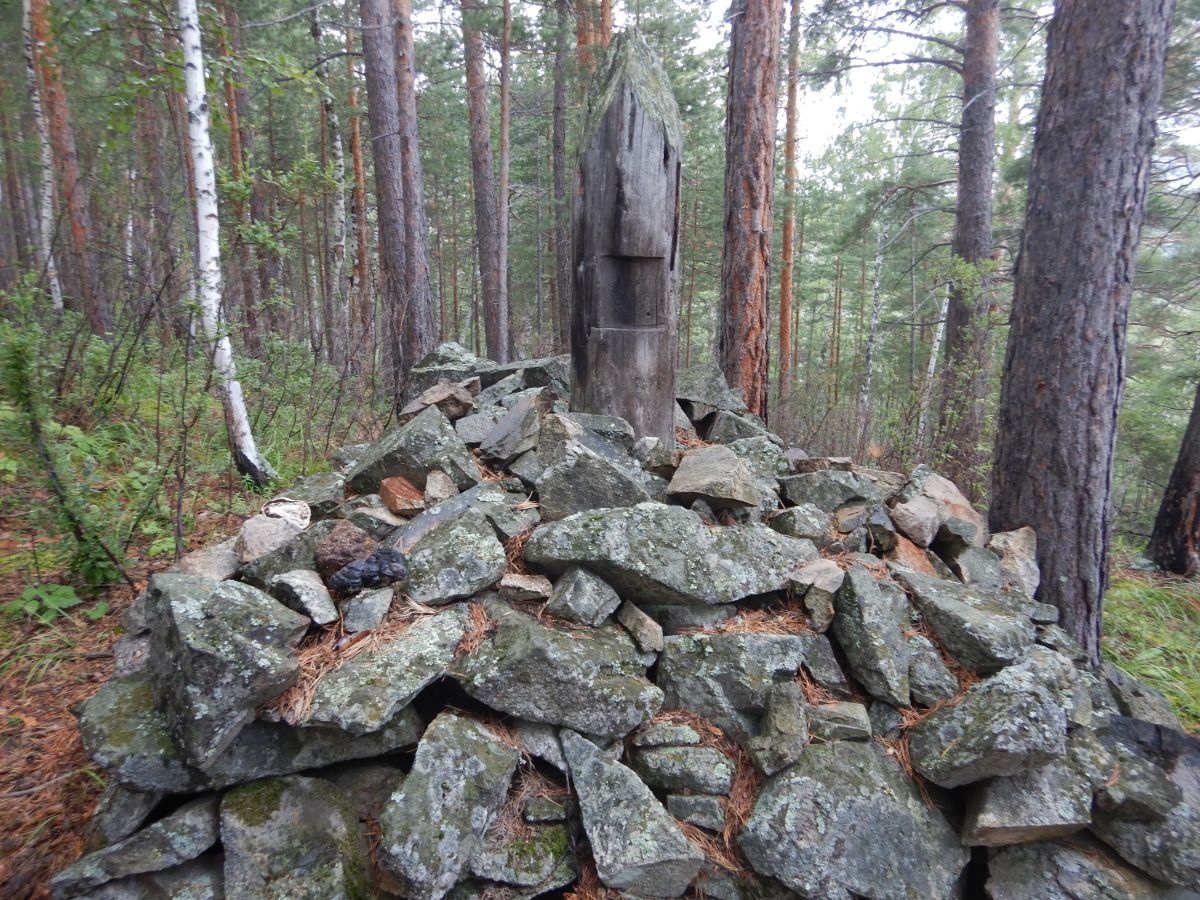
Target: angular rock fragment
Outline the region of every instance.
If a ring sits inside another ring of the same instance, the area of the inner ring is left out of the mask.
[[[856,565],[849,569],[834,599],[836,614],[831,629],[836,636],[854,674],[872,696],[896,706],[909,705],[909,648],[901,630],[906,618],[907,609],[901,593],[898,599],[893,592],[884,590],[865,568]]]
[[[311,520],[311,511],[306,503],[284,499],[275,499],[264,505],[262,511],[246,520],[242,525],[235,544],[235,551],[240,563],[247,564],[279,549],[289,540],[308,526]]]
[[[424,494],[424,499],[427,506],[434,506],[458,494],[459,490],[454,481],[445,473],[440,470],[432,470],[427,476]]]
[[[52,894],[57,898],[82,896],[116,879],[168,869],[199,857],[218,841],[218,798],[210,796],[190,801],[168,816],[117,843],[83,857],[54,876],[49,885]]]
[[[789,473],[789,467],[783,449],[768,436],[760,435],[736,440],[728,444],[728,449],[748,463],[755,478],[773,480]]]
[[[456,384],[474,375],[482,369],[490,368],[492,364],[476,356],[456,342],[444,342],[436,347],[409,370],[405,397],[412,398],[418,396],[425,390],[444,380]]]
[[[234,577],[240,564],[235,550],[237,538],[236,537],[189,552],[180,559],[176,567],[180,573],[207,578],[216,581],[226,580]]]
[[[316,688],[306,724],[321,724],[335,726],[352,734],[367,734],[382,727],[413,700],[420,691],[447,673],[458,645],[468,629],[468,613],[465,606],[457,606],[437,615],[420,618],[393,640],[376,649],[358,655],[321,679]]]
[[[382,865],[396,877],[407,894],[424,897],[441,897],[450,890],[466,870],[506,796],[519,754],[482,723],[453,713],[443,712],[430,724],[419,745],[413,767],[400,790],[388,800],[380,820],[381,835],[380,854]]]
[[[964,843],[971,845],[998,846],[1040,840],[1047,840],[1081,831],[1092,821],[1092,788],[1086,777],[1070,759],[1064,758],[1015,776],[994,778],[971,788],[962,833]]]
[[[678,746],[641,748],[636,754],[634,770],[649,787],[670,791],[683,790],[709,794],[726,794],[731,789],[734,772],[734,766],[731,760],[719,751],[711,747]]]
[[[933,472],[928,466],[920,465],[911,474],[908,481],[893,500],[892,516],[898,527],[919,546],[929,546],[935,541],[984,547],[989,538],[986,522],[952,482]],[[935,533],[931,536],[928,532],[931,524]]]
[[[107,785],[86,826],[87,849],[93,850],[108,846],[126,838],[141,826],[163,799],[163,794],[156,792],[149,793],[128,789],[114,782]]]
[[[273,576],[270,583],[270,593],[287,607],[311,619],[314,624],[320,626],[329,624],[338,620],[338,611],[327,588],[318,573],[309,569],[299,569]]]
[[[794,679],[803,659],[803,643],[798,636],[786,635],[726,633],[718,634],[673,635],[665,638],[665,647],[658,664],[658,684],[664,692],[666,707],[688,709],[711,721],[738,739],[754,734],[771,692],[778,683]]]
[[[800,596],[813,628],[818,632],[824,633],[832,623],[835,613],[833,600],[844,580],[845,574],[841,568],[831,560],[819,559],[805,564],[794,573],[790,581],[793,591]]]
[[[587,632],[549,627],[499,601],[486,599],[483,603],[494,632],[475,650],[455,664],[452,673],[468,693],[491,708],[533,722],[561,725],[591,734],[609,737],[623,736],[654,714],[662,704],[662,691],[647,680],[632,641],[619,628],[609,627]]]
[[[664,635],[675,634],[688,629],[711,629],[716,628],[736,615],[737,609],[733,606],[698,606],[642,604],[640,608],[663,627]]]
[[[151,659],[155,674],[155,695],[173,733],[193,764],[204,768],[222,753],[256,714],[257,707],[286,690],[298,677],[298,665],[290,654],[308,629],[309,621],[254,587],[226,580],[208,594],[191,592],[164,594],[152,630]]]
[[[624,595],[635,597],[643,603],[723,603],[784,588],[789,575],[800,565],[818,556],[811,542],[788,538],[762,526],[733,526],[710,531],[693,511],[656,503],[642,503],[630,508],[588,511],[536,529],[526,548],[525,557],[530,564],[555,576],[574,565],[584,565]]]
[[[714,362],[705,362],[679,370],[676,375],[676,397],[686,412],[691,412],[693,421],[698,420],[715,410],[726,410],[736,413],[747,412],[748,408],[738,392],[730,388],[723,373]]]
[[[332,531],[338,522],[331,520],[323,520],[312,525],[292,538],[277,550],[241,567],[238,573],[240,579],[262,590],[269,589],[271,579],[276,575],[299,569],[316,569],[315,554],[317,547]]]
[[[774,436],[753,416],[735,414],[726,410],[717,410],[708,427],[705,437],[707,441],[717,444],[729,444],[736,441],[758,437],[778,438]]]
[[[522,889],[523,893],[534,895],[564,887],[576,879],[576,872],[567,825],[562,824],[541,824],[529,828],[526,834],[513,837],[505,837],[493,831],[488,833],[476,848],[469,866],[469,872],[477,878]]]
[[[499,581],[507,569],[507,555],[482,511],[469,509],[459,516],[434,526],[413,545],[408,556],[408,576],[401,589],[415,602],[430,605],[440,605],[471,596]]]
[[[677,819],[719,833],[725,828],[724,811],[719,798],[714,796],[672,794],[667,796],[667,808],[671,815]]]
[[[774,530],[791,537],[808,539],[814,542],[818,547],[823,548],[833,540],[833,532],[830,514],[814,505],[807,503],[779,511],[770,517],[768,523]]]
[[[221,802],[220,829],[224,855],[224,885],[228,897],[271,897],[320,900],[361,896],[368,890],[369,862],[365,837],[360,830],[357,817],[346,797],[332,784],[321,779],[294,776],[253,782],[228,792]]]
[[[932,706],[941,701],[949,700],[958,694],[959,686],[958,681],[947,668],[938,651],[928,639],[922,635],[915,635],[909,639],[910,659],[909,671],[910,687],[914,702],[924,706]]]
[[[637,730],[632,737],[632,742],[635,747],[676,746],[692,746],[701,744],[701,736],[694,728],[689,725],[667,721],[651,721]]]
[[[552,593],[553,587],[549,580],[543,576],[507,573],[500,580],[498,590],[501,597],[509,601],[541,601],[548,600]]]
[[[790,681],[775,685],[771,690],[759,733],[748,740],[747,747],[757,767],[766,775],[772,775],[797,761],[808,742],[809,738],[804,692],[798,682]]]
[[[617,593],[602,579],[579,567],[571,567],[555,583],[550,599],[545,609],[546,613],[571,621],[594,626],[599,625],[619,607],[621,601]]]
[[[806,709],[810,733],[814,741],[827,742],[870,739],[872,732],[870,717],[864,704],[850,702],[836,702],[811,705]]]
[[[683,893],[700,870],[705,856],[686,839],[672,818],[634,772],[619,763],[607,760],[598,748],[572,731],[563,730],[561,740],[579,802],[585,831],[590,842],[600,880],[608,887],[647,897],[675,897]]]
[[[331,517],[343,501],[345,488],[345,476],[335,472],[324,472],[303,477],[285,492],[286,499],[303,502],[309,506],[312,522]]]
[[[478,468],[448,419],[435,407],[429,407],[407,423],[393,430],[378,440],[346,475],[347,488],[357,493],[370,493],[377,490],[381,481],[387,477],[402,476],[423,490],[428,472],[438,469],[449,475],[460,489],[467,489],[481,480]]]
[[[618,610],[617,617],[618,622],[623,626],[633,639],[639,650],[648,653],[658,653],[662,651],[664,646],[664,637],[662,627],[629,601],[625,601]]]
[[[830,514],[837,508],[853,501],[879,502],[879,495],[873,484],[851,472],[829,470],[789,476],[780,479],[781,490],[789,502],[796,506],[810,504]]]
[[[468,414],[474,407],[473,397],[465,388],[446,379],[439,379],[434,385],[426,389],[401,409],[397,417],[401,424],[406,423],[428,407],[435,406],[452,422]]]
[[[667,494],[685,505],[689,505],[697,499],[703,499],[713,509],[757,506],[761,497],[748,464],[727,447],[719,446],[692,449],[684,453],[667,489]]]
[[[424,492],[407,479],[399,476],[382,479],[379,488],[379,494],[384,504],[392,514],[405,518],[411,518],[425,509],[425,501]]]
[[[757,872],[775,878],[804,897],[843,897],[854,895],[891,900],[953,896],[955,884],[969,856],[939,812],[926,805],[912,781],[876,743],[842,742],[810,746],[795,765],[770,778],[760,793],[752,815],[739,838],[741,849]]]
[[[327,580],[344,567],[369,555],[376,548],[376,543],[367,531],[348,521],[343,520],[337,522],[330,533],[316,546],[314,554],[315,567],[321,576]]]
[[[1005,580],[998,556],[989,549],[961,543],[951,543],[942,549],[941,554],[943,559],[957,578],[965,584],[984,590],[999,590],[1004,586]]]
[[[484,407],[480,412],[462,417],[454,422],[455,431],[458,436],[468,447],[477,446],[483,442],[494,429],[506,411],[502,408],[496,407]]]
[[[1105,661],[1102,665],[1104,680],[1122,715],[1143,720],[1179,731],[1184,730],[1170,703],[1163,694],[1152,687],[1138,681],[1111,662]]]
[[[353,634],[378,628],[384,621],[392,605],[394,594],[392,587],[364,591],[345,601],[342,607],[342,628],[348,634]]]
[[[649,500],[649,496],[643,486],[611,462],[584,450],[552,465],[543,472],[536,484],[543,521],[555,521],[586,510],[630,507]]]
[[[536,395],[526,394],[499,420],[494,428],[480,444],[479,449],[483,457],[504,467],[526,452],[537,447],[541,413],[538,407]]]

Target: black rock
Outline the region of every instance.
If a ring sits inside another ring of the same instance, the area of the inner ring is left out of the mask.
[[[385,586],[404,578],[407,574],[406,559],[401,551],[391,548],[380,548],[365,558],[348,564],[340,569],[331,576],[328,583],[331,589],[340,593],[347,593],[366,588],[376,588]]]

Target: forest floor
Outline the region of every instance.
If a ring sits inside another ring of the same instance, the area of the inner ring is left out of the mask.
[[[93,623],[83,616],[64,616],[50,626],[0,617],[0,818],[5,824],[0,842],[0,896],[17,900],[48,898],[48,878],[84,853],[87,841],[86,826],[106,782],[84,754],[72,708],[93,694],[112,671],[111,644],[120,633],[119,618],[136,594],[125,584],[106,593],[107,613]],[[1200,731],[1200,582],[1166,578],[1122,568],[1116,571],[1106,605],[1106,653],[1134,675],[1166,693],[1176,705],[1188,730]],[[0,524],[0,606],[18,596],[28,582],[6,562],[30,551]],[[191,535],[188,548],[195,549],[236,531],[242,518],[233,513],[205,520]],[[170,567],[170,558],[139,562],[129,573],[140,588],[154,572]]]

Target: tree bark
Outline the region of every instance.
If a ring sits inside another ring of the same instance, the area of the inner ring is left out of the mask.
[[[1167,571],[1190,577],[1200,575],[1200,386],[1198,386],[1191,413],[1178,456],[1158,512],[1149,545],[1149,556],[1154,562]]]
[[[13,244],[14,261],[17,269],[28,269],[32,263],[29,244],[34,241],[24,198],[14,150],[14,137],[6,110],[0,112],[0,138],[3,142],[3,151],[5,170],[5,190],[7,194],[7,206]],[[0,91],[7,86],[0,82]]]
[[[730,16],[732,22],[726,115],[725,216],[718,351],[719,364],[731,386],[740,389],[751,412],[767,417],[768,346],[767,314],[769,290],[776,117],[782,0],[733,0]]]
[[[990,330],[988,277],[981,267],[990,260],[992,252],[992,189],[995,131],[996,75],[1000,25],[999,0],[966,0],[966,45],[963,60],[963,94],[958,157],[958,194],[952,249],[956,258],[974,268],[974,275],[957,279],[951,290],[946,331],[946,360],[943,369],[943,392],[939,441],[949,451],[942,470],[973,499],[978,499],[983,489],[978,472],[985,455],[980,448],[984,435],[985,404],[989,391]]]
[[[81,172],[61,68],[58,63],[56,47],[48,16],[48,0],[29,0],[31,29],[35,47],[36,70],[40,77],[42,93],[57,170],[61,173],[61,187],[68,224],[72,266],[85,314],[93,333],[103,337],[111,331],[112,319],[94,248],[94,236],[91,217],[89,187]]]
[[[882,307],[882,270],[884,251],[889,241],[889,232],[887,226],[882,225],[879,232],[873,266],[872,283],[872,309],[869,328],[866,338],[863,379],[858,400],[858,428],[856,446],[860,459],[865,462],[871,431],[873,404],[872,390],[873,386],[878,333]]]
[[[1173,0],[1059,0],[1049,29],[1047,61],[1030,174],[1025,227],[1018,261],[1001,399],[992,486],[991,528],[1000,532],[1031,525],[1038,533],[1039,599],[1060,608],[1063,627],[1079,642],[1093,665],[1100,660],[1102,600],[1107,581],[1115,427],[1123,383],[1127,317],[1161,87]]]
[[[567,193],[566,172],[566,97],[567,62],[569,33],[569,0],[555,0],[557,29],[555,38],[552,137],[552,171],[555,225],[555,274],[556,296],[554,314],[558,350],[569,349],[568,333],[571,314],[573,278],[571,256],[570,212]]]
[[[318,65],[317,74],[321,84],[321,100],[328,138],[334,186],[330,203],[330,234],[326,249],[326,259],[331,307],[327,322],[329,358],[334,365],[340,368],[346,359],[349,330],[349,315],[350,293],[345,277],[345,255],[347,235],[346,196],[346,171],[344,145],[341,125],[330,87],[328,64],[323,62]],[[323,53],[319,15],[313,11],[312,30],[318,58]]]
[[[238,470],[261,486],[277,476],[256,447],[235,366],[231,343],[222,320],[221,270],[218,209],[215,170],[205,84],[204,63],[196,0],[179,0],[180,30],[188,111],[188,130],[195,177],[195,200],[198,255],[196,263],[197,294],[201,310],[201,320],[210,348],[212,362],[221,394],[230,444]]]
[[[500,103],[497,209],[497,265],[504,298],[503,304],[508,309],[509,283],[509,220],[510,214],[509,183],[510,177],[511,51],[512,18],[510,0],[502,0],[502,24],[499,83]],[[512,333],[513,322],[510,309],[504,337],[507,345],[506,353],[510,358],[515,352],[515,337]]]
[[[371,286],[368,271],[368,225],[366,213],[366,193],[365,170],[361,133],[361,119],[359,115],[358,78],[352,53],[354,46],[353,29],[347,27],[346,32],[346,64],[349,93],[350,149],[354,179],[352,217],[355,236],[355,256],[352,283],[353,297],[347,347],[347,352],[361,351],[370,348],[374,322],[372,312]],[[346,18],[350,20],[352,0],[347,0]]]
[[[498,362],[508,362],[508,312],[503,273],[500,268],[500,254],[497,210],[487,94],[484,45],[480,29],[479,18],[484,7],[478,0],[462,0],[461,7],[468,103],[469,128],[478,251],[478,260],[484,309],[484,321],[488,358]]]
[[[785,210],[782,231],[782,263],[780,281],[779,320],[779,353],[777,395],[780,418],[787,422],[787,400],[790,395],[791,355],[792,333],[791,329],[794,261],[795,199],[797,178],[796,151],[800,0],[790,0],[787,75],[787,96],[784,149],[785,168],[784,195]]]

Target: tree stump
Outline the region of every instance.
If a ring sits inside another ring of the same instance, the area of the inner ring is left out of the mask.
[[[673,448],[676,356],[679,199],[682,133],[676,102],[658,58],[635,29],[616,37],[604,67],[590,87],[577,174],[573,224],[575,298],[571,321],[572,360],[574,371],[572,408],[582,411],[619,416],[629,421],[638,437],[657,436],[668,449]]]

